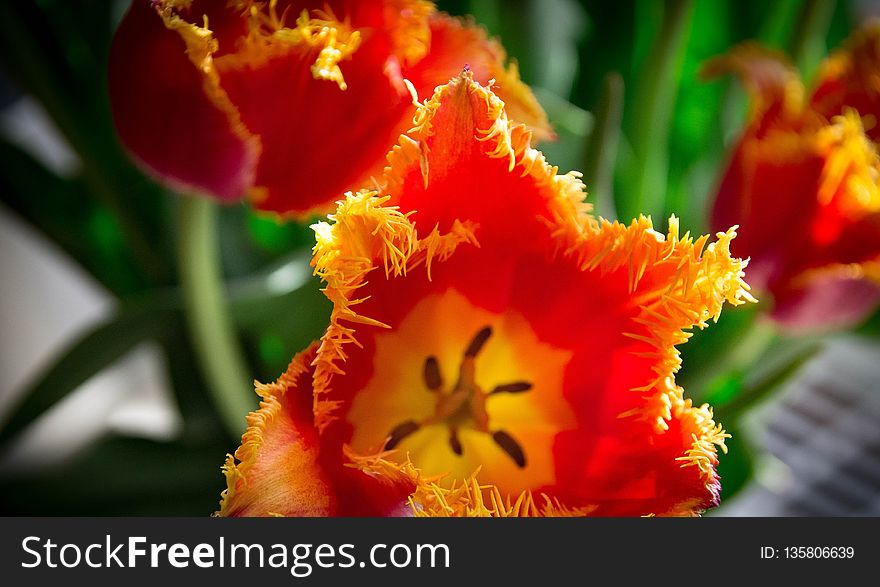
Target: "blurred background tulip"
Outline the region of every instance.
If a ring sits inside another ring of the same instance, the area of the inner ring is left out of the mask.
[[[880,111],[873,109],[876,77],[880,70],[880,62],[871,55],[854,64],[836,65],[845,59],[851,61],[849,50],[822,62],[816,89],[809,97],[798,73],[785,56],[755,44],[744,44],[705,64],[704,75],[737,74],[750,95],[750,118],[733,152],[714,201],[711,223],[716,231],[732,224],[739,225],[741,240],[735,246],[738,255],[750,258],[750,283],[763,294],[766,313],[780,328],[813,331],[850,327],[863,321],[880,303],[880,158],[870,136]],[[857,41],[874,49],[879,43],[880,31],[873,28],[859,30],[847,44]]]
[[[158,2],[135,0],[119,26],[110,50],[108,77],[113,118],[124,146],[146,171],[174,189],[207,193],[225,202],[247,196],[255,207],[295,218],[329,212],[342,193],[360,187],[382,171],[386,153],[412,124],[413,100],[404,78],[423,99],[467,66],[483,84],[494,79],[515,120],[531,125],[542,139],[553,136],[544,113],[527,86],[520,81],[515,66],[508,67],[504,48],[477,25],[436,11],[434,4],[424,0],[347,0],[331,2]]]

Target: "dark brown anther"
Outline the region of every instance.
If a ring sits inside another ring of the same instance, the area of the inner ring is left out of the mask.
[[[385,446],[386,451],[394,448],[405,438],[418,430],[420,426],[416,421],[409,420],[397,425],[390,433],[390,437]]]
[[[491,326],[486,326],[479,331],[470,342],[467,348],[464,356],[467,358],[474,358],[480,351],[493,332]]]
[[[443,381],[438,362],[435,356],[429,356],[425,361],[423,374],[425,383],[428,389],[433,392],[440,391],[443,385]]]
[[[531,383],[527,382],[515,382],[496,386],[490,393],[492,394],[499,393],[519,393],[529,391],[533,387]]]
[[[520,468],[524,468],[526,464],[525,454],[517,441],[506,432],[502,430],[498,430],[492,434],[493,439],[499,447],[503,449],[514,461]]]
[[[458,436],[458,428],[451,428],[450,431],[449,443],[452,450],[456,455],[461,456],[463,453],[463,449],[462,445]]]
[[[424,426],[442,425],[448,427],[448,445],[455,455],[463,456],[464,448],[458,432],[463,428],[485,434],[491,434],[495,443],[521,468],[526,467],[526,457],[522,447],[510,434],[503,430],[491,431],[488,413],[486,407],[488,396],[501,393],[522,393],[533,389],[533,383],[526,381],[514,381],[496,386],[487,393],[477,381],[475,360],[493,334],[493,328],[488,325],[480,329],[469,342],[460,365],[457,382],[450,388],[444,389],[444,382],[438,360],[434,355],[425,357],[422,374],[425,387],[436,395],[433,415],[419,422],[408,420],[397,425],[390,432],[385,448],[391,450],[406,438]]]

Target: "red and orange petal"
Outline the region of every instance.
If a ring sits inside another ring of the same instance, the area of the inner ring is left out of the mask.
[[[280,515],[303,516],[327,516],[335,509],[330,480],[319,463],[319,442],[313,423],[311,404],[312,400],[310,363],[317,347],[313,346],[295,356],[286,372],[275,383],[260,386],[256,389],[262,398],[259,410],[248,415],[248,428],[234,457],[229,454],[224,469],[228,487],[223,493],[219,514],[225,516],[265,516]]]
[[[114,117],[123,144],[148,172],[177,189],[206,192],[226,201],[248,195],[256,207],[294,217],[327,210],[340,194],[381,175],[386,152],[410,125],[414,109],[404,79],[410,79],[418,92],[428,93],[469,65],[483,83],[495,78],[498,90],[522,122],[530,125],[545,137],[552,136],[547,119],[528,88],[519,80],[515,65],[506,66],[504,50],[475,25],[436,13],[434,5],[423,0],[337,0],[321,3],[284,1],[258,2],[158,1],[136,0],[122,21],[111,51],[109,85]]]
[[[815,87],[810,99],[810,104],[813,109],[828,118],[844,113],[850,109],[857,111],[863,119],[868,136],[875,141],[880,140],[880,21],[874,20],[864,25],[849,38],[841,49],[835,52],[822,63],[816,77]]]
[[[223,201],[237,200],[253,183],[261,144],[242,124],[233,105],[219,88],[216,76],[210,74],[211,54],[216,45],[208,32],[175,16],[170,8],[154,7],[147,1],[136,0],[118,27],[110,54],[108,70],[110,100],[116,129],[125,147],[136,161],[151,174],[178,191],[207,191]],[[165,16],[163,21],[156,13],[157,9]]]
[[[710,63],[710,73],[737,73],[752,94],[753,114],[722,179],[714,205],[712,223],[718,228],[735,224],[740,226],[734,254],[750,258],[750,283],[759,290],[773,295],[772,317],[780,324],[795,329],[850,326],[866,316],[880,301],[880,282],[869,268],[880,261],[880,161],[876,147],[863,130],[861,114],[851,109],[828,120],[804,101],[802,88],[793,71],[773,54],[748,45]]]
[[[312,364],[317,346],[313,345],[293,358],[287,371],[274,383],[256,386],[262,399],[259,409],[248,416],[248,428],[234,456],[228,455],[224,470],[227,482],[217,515],[227,517],[293,516],[298,517],[350,516],[381,516],[394,515],[406,510],[409,496],[415,489],[418,474],[405,467],[384,462],[379,457],[348,460],[342,447],[321,441],[314,426],[312,411]]]
[[[725,301],[734,305],[750,298],[742,278],[744,262],[730,256],[728,248],[734,232],[719,233],[717,242],[680,235],[674,218],[666,235],[656,232],[644,217],[627,226],[592,218],[583,203],[583,187],[576,174],[560,175],[530,145],[530,132],[509,122],[499,99],[465,72],[419,107],[416,127],[395,146],[379,190],[349,194],[328,223],[318,223],[314,265],[335,308],[314,363],[315,422],[323,442],[346,445],[350,455],[375,455],[384,449],[394,425],[412,418],[425,424],[382,459],[421,472],[411,503],[416,515],[694,515],[718,503],[717,450],[727,435],[713,422],[710,408],[692,406],[673,379],[680,362],[675,346],[688,340],[687,329],[717,318]],[[490,431],[503,430],[519,442],[527,457],[521,466],[475,425],[461,425],[461,457],[447,444],[448,429],[430,419],[438,395],[424,388],[425,358],[434,357],[448,387],[456,380],[462,353],[476,333],[488,325],[493,333],[475,361],[476,382],[482,390],[516,380],[533,382],[531,392],[494,396],[485,403]]]

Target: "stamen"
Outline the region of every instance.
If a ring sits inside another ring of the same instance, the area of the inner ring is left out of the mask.
[[[385,446],[386,451],[394,448],[405,438],[418,430],[420,426],[416,421],[408,420],[396,426],[390,433],[390,437]]]
[[[489,394],[502,393],[518,393],[528,391],[533,387],[531,383],[522,381],[523,382],[515,382],[496,386]]]
[[[505,451],[514,461],[520,468],[524,468],[526,464],[526,461],[524,453],[518,442],[506,432],[502,430],[497,430],[492,436],[497,445]]]
[[[463,453],[463,449],[462,445],[458,436],[458,429],[454,427],[450,429],[450,435],[449,440],[450,446],[452,450],[456,455],[461,456]]]
[[[463,446],[459,436],[459,427],[464,426],[479,432],[490,434],[489,419],[486,409],[486,401],[489,396],[499,393],[521,393],[533,389],[532,383],[527,381],[516,381],[495,386],[488,394],[476,383],[475,360],[493,333],[491,326],[485,326],[476,333],[467,346],[460,366],[458,381],[452,389],[444,392],[444,383],[438,360],[435,356],[427,356],[423,368],[423,380],[428,390],[437,394],[434,415],[419,422],[412,420],[404,421],[393,428],[385,445],[386,450],[392,449],[423,426],[445,424],[449,431],[448,443],[453,453],[459,456],[463,455]],[[526,467],[526,456],[520,444],[504,430],[490,432],[494,441],[520,468]]]
[[[492,333],[492,329],[490,326],[486,326],[475,335],[468,346],[464,356],[467,358],[474,358],[480,351]]]
[[[424,366],[424,380],[426,385],[429,390],[434,392],[442,390],[443,385],[443,381],[438,362],[435,356],[429,356],[426,360]]]

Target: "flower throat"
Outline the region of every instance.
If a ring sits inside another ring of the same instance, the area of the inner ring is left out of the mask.
[[[390,450],[397,446],[401,441],[425,426],[443,424],[449,428],[449,445],[455,454],[461,456],[464,450],[458,435],[460,428],[466,426],[491,436],[494,442],[521,468],[526,467],[526,456],[521,445],[505,430],[491,430],[486,405],[488,399],[497,393],[523,393],[533,388],[531,382],[519,381],[498,385],[486,393],[475,381],[476,372],[475,360],[492,334],[492,327],[486,326],[478,331],[467,346],[460,364],[458,380],[449,392],[443,391],[444,383],[436,356],[426,357],[423,370],[423,380],[428,391],[437,394],[433,415],[421,421],[411,420],[403,421],[392,429],[384,448]]]

